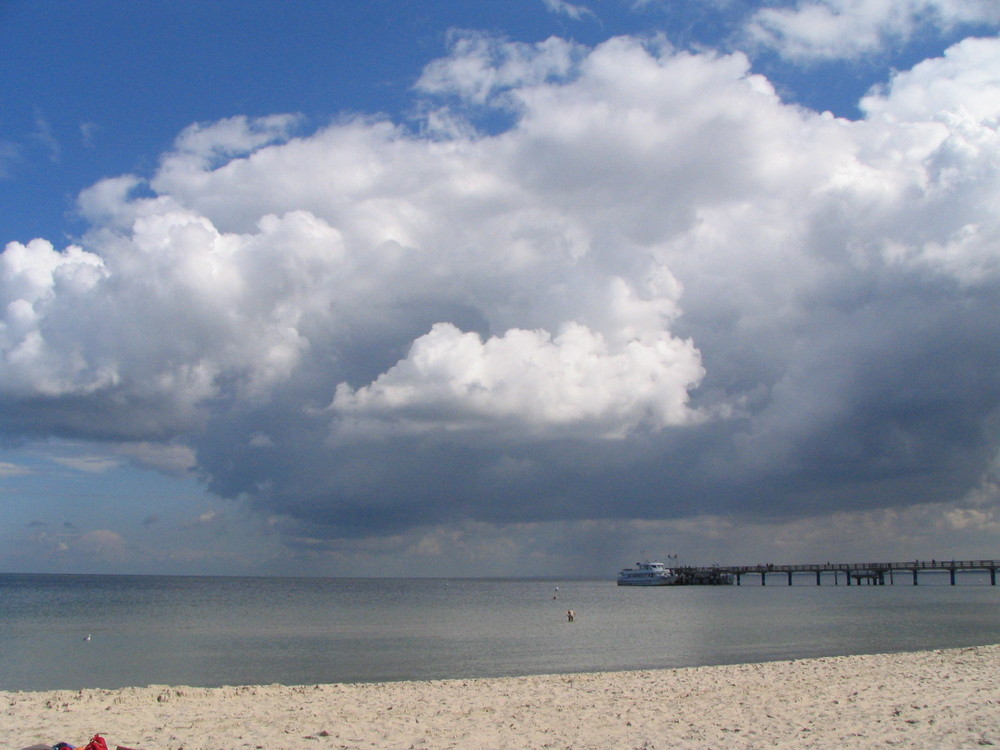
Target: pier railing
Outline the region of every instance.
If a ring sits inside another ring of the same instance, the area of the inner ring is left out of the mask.
[[[866,583],[872,585],[885,585],[887,576],[891,585],[897,573],[908,573],[912,578],[912,585],[918,585],[919,573],[946,572],[950,575],[950,584],[955,585],[957,572],[975,571],[988,572],[991,585],[996,586],[996,574],[1000,566],[1000,560],[942,560],[932,559],[900,562],[824,563],[796,564],[762,564],[735,566],[688,567],[683,569],[696,576],[712,574],[731,577],[739,586],[744,575],[757,575],[761,576],[761,585],[766,585],[768,576],[783,574],[787,577],[788,585],[792,585],[793,576],[797,574],[815,574],[816,585],[821,585],[824,576],[828,579],[832,576],[834,585],[838,585],[842,576],[846,585]]]

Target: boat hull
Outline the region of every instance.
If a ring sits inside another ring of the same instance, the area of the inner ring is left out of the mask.
[[[678,580],[674,577],[664,578],[656,580],[618,580],[616,585],[623,586],[661,586],[676,585]]]

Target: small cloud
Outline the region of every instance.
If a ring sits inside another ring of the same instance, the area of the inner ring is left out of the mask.
[[[993,533],[1000,529],[1000,523],[994,510],[983,510],[975,508],[956,508],[944,513],[944,521],[950,529],[959,530],[984,530]]]
[[[549,11],[558,15],[564,15],[574,20],[579,21],[587,17],[596,18],[595,12],[584,6],[571,3],[564,0],[542,0]]]
[[[925,0],[921,2],[893,3],[850,0],[805,0],[786,7],[765,7],[754,14],[747,28],[750,38],[763,46],[773,48],[787,59],[801,61],[814,60],[855,59],[880,52],[892,44],[909,41],[924,31],[934,28],[945,30],[981,24],[993,26],[1000,22],[1000,11],[991,3],[952,3],[947,0]]]
[[[96,530],[84,533],[72,540],[69,546],[73,554],[84,554],[92,558],[103,560],[117,560],[122,559],[127,551],[127,545],[125,539],[116,532],[109,530]]]
[[[443,553],[441,539],[428,534],[420,539],[415,548],[417,554],[438,557]]]
[[[78,528],[72,522],[68,521],[64,521],[63,526],[64,529],[71,532],[75,532]]]
[[[196,518],[182,524],[182,528],[187,529],[210,526],[222,520],[224,515],[221,511],[211,510],[201,514]]]
[[[144,519],[142,523],[143,527],[147,529],[155,525],[160,521],[159,516],[155,514],[151,514]]]
[[[171,476],[186,476],[196,464],[196,459],[194,451],[186,445],[140,442],[123,444],[117,448],[117,452],[128,457],[135,463],[147,468],[151,468]]]
[[[94,148],[95,144],[95,135],[103,129],[103,128],[95,123],[90,122],[80,123],[81,139],[84,147],[89,148]]]
[[[118,467],[121,463],[117,460],[109,457],[101,456],[80,456],[78,457],[57,457],[52,459],[57,463],[63,466],[82,472],[94,474],[99,474]]]
[[[12,463],[0,462],[0,479],[10,477],[21,476],[28,475],[32,473],[29,469]]]
[[[51,126],[40,110],[35,110],[35,130],[31,133],[31,137],[45,148],[48,152],[50,161],[54,163],[59,163],[61,156],[61,147],[58,141],[53,134]]]
[[[252,435],[248,444],[252,447],[256,447],[260,448],[265,447],[274,447],[274,441],[264,433],[258,432]]]
[[[38,520],[33,520],[28,523],[28,528],[42,528],[47,526],[46,522]]]
[[[12,165],[21,159],[21,152],[18,146],[14,143],[7,141],[0,141],[0,179],[6,179],[10,177]]]

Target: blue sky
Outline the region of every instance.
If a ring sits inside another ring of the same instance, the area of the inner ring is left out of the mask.
[[[641,554],[680,554],[693,562],[886,556],[994,557],[998,509],[997,227],[1000,10],[991,2],[802,0],[790,3],[526,0],[506,3],[42,2],[0,3],[0,447],[0,570],[380,575],[390,565],[421,575],[603,574]]]

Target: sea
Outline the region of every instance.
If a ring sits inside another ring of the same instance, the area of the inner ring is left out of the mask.
[[[958,585],[950,586],[946,577],[922,576],[917,587],[907,580],[884,586],[785,584],[769,580],[765,587],[747,580],[740,586],[618,587],[613,580],[504,579],[364,579],[0,574],[0,690],[44,690],[159,685],[213,686],[253,684],[302,684],[467,678],[685,667],[853,654],[910,651],[1000,643],[1000,589],[978,574],[959,575]]]

